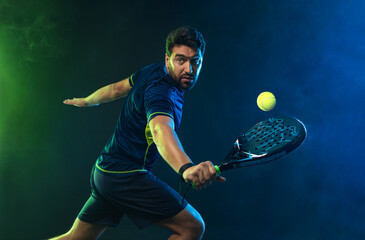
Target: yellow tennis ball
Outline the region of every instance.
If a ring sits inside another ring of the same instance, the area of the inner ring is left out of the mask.
[[[263,92],[258,96],[257,100],[257,104],[260,109],[264,111],[269,111],[273,109],[275,107],[276,103],[276,99],[274,95],[270,92]]]

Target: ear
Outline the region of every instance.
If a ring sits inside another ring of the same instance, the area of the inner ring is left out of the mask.
[[[165,65],[167,70],[168,70],[169,62],[169,58],[167,52],[165,55]]]

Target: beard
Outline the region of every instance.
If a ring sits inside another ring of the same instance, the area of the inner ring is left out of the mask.
[[[185,74],[181,76],[177,76],[171,68],[171,66],[169,66],[169,74],[175,86],[182,90],[189,90],[193,88],[195,86],[196,82],[196,76]],[[183,79],[185,78],[192,79],[192,81],[187,81]]]

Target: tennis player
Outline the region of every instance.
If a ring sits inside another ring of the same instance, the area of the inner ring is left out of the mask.
[[[213,181],[224,182],[224,178],[216,175],[216,170],[212,163],[208,161],[195,165],[184,151],[176,132],[180,125],[184,100],[184,92],[193,88],[197,81],[201,70],[205,48],[205,42],[201,33],[191,27],[181,27],[170,32],[166,40],[166,50],[165,61],[147,66],[137,71],[128,78],[101,88],[86,98],[77,98],[64,100],[65,104],[81,107],[93,106],[112,101],[122,97],[127,96],[116,127],[113,134],[98,158],[91,173],[91,195],[80,212],[72,227],[67,233],[52,239],[98,239],[108,226],[116,227],[122,217],[126,214],[140,229],[156,224],[172,231],[171,239],[201,239],[205,228],[203,219],[197,211],[185,200],[179,201],[180,195],[165,183],[152,174],[150,170],[159,155],[187,182],[192,182],[198,190],[210,185]]]

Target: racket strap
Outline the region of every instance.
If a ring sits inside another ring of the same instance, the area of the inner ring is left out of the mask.
[[[182,178],[181,176],[180,180],[179,189],[179,199],[180,205],[182,205],[185,199],[187,193],[191,185],[192,184],[187,183],[187,185],[184,192],[182,196],[181,195],[181,189],[184,182],[185,184],[185,182]]]
[[[179,197],[180,204],[183,204],[186,195],[191,185],[189,182],[186,187],[186,188],[182,197],[182,200],[181,197],[181,188],[183,183],[185,183],[185,181],[183,177],[183,174],[185,170],[195,165],[192,163],[188,163],[180,167],[179,172],[180,177],[179,192]],[[181,199],[181,202],[180,200]]]

